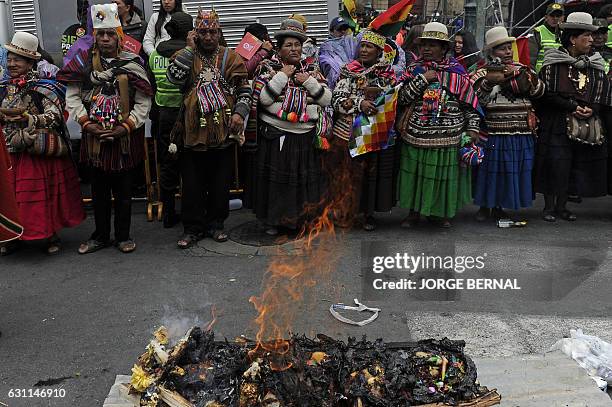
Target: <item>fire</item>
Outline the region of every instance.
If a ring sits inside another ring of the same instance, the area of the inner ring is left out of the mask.
[[[303,240],[302,253],[298,256],[277,256],[269,265],[264,277],[263,292],[259,297],[253,296],[249,299],[259,313],[254,322],[259,327],[256,337],[256,346],[249,354],[253,360],[263,353],[270,353],[273,361],[271,365],[272,369],[280,371],[289,369],[292,365],[289,353],[290,343],[285,339],[292,330],[292,326],[299,305],[303,300],[306,289],[315,287],[324,280],[328,281],[338,257],[337,244],[334,221],[347,221],[338,215],[350,212],[349,207],[353,206],[349,166],[343,166],[332,171],[328,168],[331,194],[317,204],[309,205],[304,209],[305,217],[313,220],[303,227],[295,240]]]
[[[217,320],[216,310],[216,306],[213,304],[211,308],[211,314],[212,318],[210,322],[208,324],[205,330],[206,331],[211,331],[214,325],[216,324]]]

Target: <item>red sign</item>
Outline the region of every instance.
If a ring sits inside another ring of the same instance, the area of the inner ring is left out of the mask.
[[[261,47],[263,43],[257,38],[251,34],[247,33],[242,40],[238,45],[236,49],[237,53],[247,60],[250,60]]]
[[[128,35],[125,35],[124,42],[124,49],[137,55],[139,54],[142,47],[142,45],[139,41]]]

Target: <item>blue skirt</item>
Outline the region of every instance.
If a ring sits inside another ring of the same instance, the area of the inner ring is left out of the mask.
[[[532,206],[533,197],[532,180],[532,171],[534,163],[534,137],[530,135],[491,135],[485,145],[485,157],[478,170],[474,197],[475,205],[488,208],[500,207],[514,210]]]

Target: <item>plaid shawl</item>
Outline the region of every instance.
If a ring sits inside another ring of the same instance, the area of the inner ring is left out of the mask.
[[[412,62],[398,81],[403,82],[407,80],[411,80],[420,74],[424,73],[428,70],[435,70],[438,74],[438,80],[442,88],[451,94],[461,102],[473,107],[481,116],[485,115],[478,101],[477,95],[473,88],[473,83],[464,67],[453,58],[449,58],[445,59],[440,62],[430,61],[424,61],[421,57],[417,60]]]
[[[122,51],[119,56],[102,69],[111,70],[113,74],[127,74],[130,86],[150,97],[153,95],[153,90],[149,82],[146,71],[142,64],[141,58],[134,54],[126,51]],[[84,84],[84,88],[92,88],[92,77],[94,52],[90,50],[81,50],[57,73],[57,80],[64,83],[73,83],[80,82]]]
[[[251,110],[247,122],[245,132],[245,143],[243,148],[247,149],[254,148],[257,143],[257,112],[261,91],[275,74],[282,69],[283,64],[276,53],[271,57],[261,62],[256,72],[254,80],[252,82],[252,89]],[[296,72],[305,72],[316,78],[319,82],[326,83],[325,77],[320,73],[317,63],[309,63],[305,60],[302,60]]]

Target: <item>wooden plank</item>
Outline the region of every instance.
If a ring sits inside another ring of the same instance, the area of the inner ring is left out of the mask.
[[[171,407],[193,407],[195,406],[176,392],[166,389],[161,385],[159,388],[159,395],[161,400],[162,400]]]

